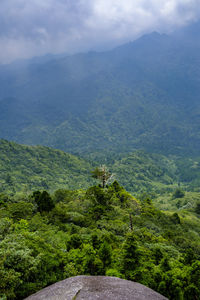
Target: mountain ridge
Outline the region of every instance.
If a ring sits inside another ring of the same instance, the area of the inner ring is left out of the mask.
[[[41,144],[73,153],[84,153],[107,150],[122,151],[131,151],[138,149],[166,154],[198,155],[200,143],[200,107],[199,98],[200,90],[199,83],[200,71],[198,67],[200,59],[198,41],[190,43],[183,34],[181,38],[174,35],[162,35],[155,32],[130,43],[106,52],[96,52],[56,58],[52,60],[38,63],[30,63],[20,68],[12,65],[0,67],[0,83],[3,88],[0,93],[0,137],[22,143],[29,144]]]

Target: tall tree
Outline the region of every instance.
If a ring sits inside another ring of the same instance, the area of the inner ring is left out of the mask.
[[[33,197],[38,207],[38,211],[41,212],[45,211],[48,212],[53,209],[55,205],[51,197],[47,191],[39,192],[41,191],[37,191],[33,192]]]
[[[112,179],[114,175],[113,174],[109,172],[108,168],[104,165],[99,166],[101,167],[96,167],[94,171],[90,172],[92,173],[92,177],[96,179],[100,180],[101,184],[102,187],[105,188],[107,183]]]

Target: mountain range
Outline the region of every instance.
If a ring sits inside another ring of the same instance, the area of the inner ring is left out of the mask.
[[[30,145],[40,144],[60,149],[71,153],[83,155],[95,151],[131,152],[137,149],[164,154],[187,155],[199,156],[200,140],[200,39],[199,35],[200,23],[196,23],[169,35],[154,33],[143,36],[139,39],[106,52],[92,52],[73,55],[50,56],[15,62],[10,65],[0,65],[0,138],[11,140]]]

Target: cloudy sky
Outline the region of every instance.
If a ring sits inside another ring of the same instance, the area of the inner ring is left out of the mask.
[[[102,50],[111,48],[115,46],[135,39],[145,33],[155,31],[168,33],[176,28],[187,24],[200,18],[200,0],[1,0],[0,11],[0,63],[6,63],[19,58],[25,58],[42,55],[49,53],[72,53],[91,50]]]

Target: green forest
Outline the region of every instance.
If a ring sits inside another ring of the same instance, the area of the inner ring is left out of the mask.
[[[99,184],[92,186],[85,190],[81,189],[76,190],[60,189],[51,194],[44,190],[37,191],[25,194],[11,196],[1,193],[0,198],[0,272],[1,280],[0,285],[1,299],[22,299],[50,284],[69,277],[79,275],[101,275],[114,276],[139,282],[149,287],[171,299],[200,299],[200,194],[196,198],[193,208],[169,210],[165,211],[158,209],[150,198],[144,195],[137,199],[127,191],[115,180],[112,184],[103,187]],[[183,199],[183,192],[176,190],[172,196],[171,202]]]
[[[137,151],[127,154],[113,154],[91,153],[82,158],[47,147],[19,145],[2,139],[0,145],[1,154],[0,161],[0,274],[0,299],[5,300],[17,299],[21,300],[46,286],[66,278],[78,275],[99,275],[114,276],[135,281],[145,285],[173,300],[200,299],[200,219],[199,158],[168,157],[157,154],[149,154],[143,151]],[[101,166],[103,161],[108,167]]]
[[[114,177],[127,191],[132,193],[137,196],[144,192],[154,196],[174,191],[180,185],[185,190],[189,192],[199,192],[200,172],[200,157],[192,157],[166,156],[159,154],[154,154],[139,150],[130,153],[100,152],[85,154],[82,158],[62,151],[42,146],[32,146],[22,145],[4,140],[0,138],[0,192],[10,193],[10,194],[23,192],[24,193],[38,189],[45,189],[51,192],[61,188],[73,189],[86,188],[96,183],[91,177],[91,172],[97,165],[106,164],[114,175]]]

